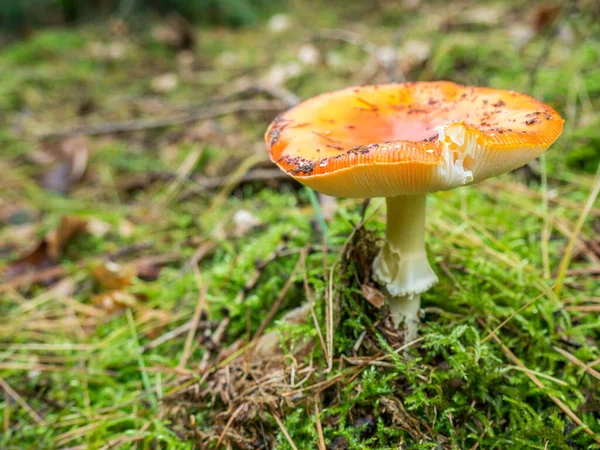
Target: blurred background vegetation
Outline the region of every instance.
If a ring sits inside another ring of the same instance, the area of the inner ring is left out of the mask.
[[[600,361],[600,207],[593,194],[599,189],[600,135],[600,3],[596,0],[464,0],[288,1],[245,0],[0,0],[0,404],[2,449],[214,448],[219,440],[235,448],[326,449],[386,449],[401,444],[411,449],[593,449],[600,439],[600,397],[594,365]],[[440,284],[423,296],[422,340],[411,348],[411,359],[402,357],[399,334],[386,328],[368,272],[378,238],[383,235],[383,200],[318,198],[272,166],[262,138],[272,118],[299,100],[349,85],[440,80],[526,92],[553,107],[566,119],[564,133],[544,157],[514,172],[467,188],[429,196],[428,247]],[[282,365],[271,371],[261,362],[229,357],[259,330],[279,336],[285,345],[269,358]],[[319,340],[328,301],[336,301],[338,323],[332,338],[334,365],[330,370]],[[284,316],[304,304],[313,298],[317,323],[287,323]],[[307,358],[295,355],[307,337],[314,344]],[[560,297],[550,290],[558,278],[565,281]],[[561,276],[558,268],[566,253],[570,263]],[[575,416],[590,428],[574,424]]]
[[[159,17],[164,14],[173,13],[179,14],[194,23],[205,26],[216,25],[225,25],[234,27],[255,25],[270,14],[286,8],[286,2],[274,2],[267,0],[100,0],[1,0],[0,5],[0,26],[14,33],[27,33],[32,29],[43,27],[80,25],[86,23],[98,23],[112,18],[149,19]]]

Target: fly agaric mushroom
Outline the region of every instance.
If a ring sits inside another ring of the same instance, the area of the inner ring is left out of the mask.
[[[331,196],[359,198],[385,197],[387,202],[387,223],[386,240],[373,264],[373,276],[389,293],[390,311],[396,326],[405,320],[407,340],[416,335],[421,294],[431,288],[438,280],[428,261],[424,243],[426,194],[475,183],[520,167],[543,153],[561,134],[564,120],[551,108],[524,94],[497,89],[463,86],[448,82],[422,82],[355,87],[324,94],[305,101],[277,117],[270,126],[265,137],[272,161],[300,183]]]

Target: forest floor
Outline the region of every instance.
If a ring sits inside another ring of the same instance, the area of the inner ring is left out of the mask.
[[[0,411],[3,449],[215,448],[342,449],[549,449],[598,448],[600,433],[600,321],[600,217],[598,164],[600,160],[600,22],[594,1],[571,2],[562,9],[517,1],[443,5],[413,2],[376,2],[378,9],[361,2],[340,7],[297,7],[259,27],[195,29],[173,18],[140,28],[119,22],[39,32],[0,51]],[[369,278],[370,264],[384,231],[384,200],[320,199],[277,170],[269,161],[262,136],[271,120],[294,102],[322,92],[357,84],[441,79],[526,92],[556,109],[566,119],[563,135],[544,157],[517,171],[474,186],[428,196],[428,255],[441,282],[422,296],[423,315],[419,338],[409,344],[389,325],[377,291]],[[309,301],[312,309],[306,321],[289,319]]]

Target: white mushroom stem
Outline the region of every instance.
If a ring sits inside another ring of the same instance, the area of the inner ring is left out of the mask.
[[[404,321],[406,330],[406,340],[412,340],[416,336],[419,320],[420,294],[433,286],[438,280],[429,263],[425,248],[425,228],[426,194],[420,194],[387,198],[387,219],[386,240],[380,252],[374,261],[373,268],[374,278],[384,286],[390,295],[389,301],[391,314],[394,322],[398,327]]]

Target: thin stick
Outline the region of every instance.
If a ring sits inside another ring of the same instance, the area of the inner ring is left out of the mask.
[[[185,367],[191,354],[191,350],[197,327],[205,303],[207,288],[203,283],[197,266],[193,266],[194,272],[196,276],[196,281],[200,291],[198,299],[190,325],[184,346],[184,349],[179,363],[177,368],[181,369]]]
[[[540,377],[547,379],[556,383],[562,386],[569,387],[569,384],[561,380],[549,375],[530,369],[526,369],[515,365],[512,365],[508,367],[510,367],[516,370],[522,371],[524,372],[531,373]]]
[[[565,250],[557,271],[556,284],[554,291],[559,296],[563,286],[564,278],[570,262],[574,246],[593,205],[600,191],[600,165],[599,163],[594,182],[594,184],[584,208],[578,220]]]
[[[567,306],[565,309],[568,311],[583,312],[600,312],[600,305],[574,305],[572,306]]]
[[[296,446],[288,432],[283,423],[275,411],[272,411],[273,416],[278,425],[282,431],[288,442],[292,448],[294,450],[298,450],[297,446]]]
[[[3,424],[4,432],[7,433],[10,429],[10,417],[11,409],[10,400],[10,396],[5,391],[4,398],[5,396],[4,407]]]
[[[179,336],[183,334],[188,331],[192,325],[191,320],[179,326],[155,339],[142,347],[142,352],[146,352],[159,346],[170,340]]]
[[[243,408],[246,405],[242,404],[234,411],[228,420],[217,442],[216,447],[216,448],[220,448],[219,447],[225,437],[227,431],[237,416],[238,415],[242,412]]]
[[[41,140],[48,139],[65,138],[80,135],[102,135],[146,130],[186,124],[218,117],[238,112],[253,111],[271,111],[283,109],[284,105],[279,101],[251,100],[253,101],[243,101],[214,105],[210,105],[200,109],[196,108],[184,113],[174,115],[161,118],[149,118],[137,120],[131,120],[119,122],[109,122],[64,129],[36,135],[36,138]]]
[[[314,404],[315,412],[314,412],[317,431],[318,436],[318,440],[319,450],[326,450],[326,447],[320,418],[320,414],[317,397],[315,397],[314,400]]]
[[[576,357],[570,353],[560,347],[554,346],[554,350],[561,354],[571,362],[583,368],[585,372],[597,379],[600,380],[600,372],[597,371],[584,363]]]
[[[241,178],[238,183],[244,183],[256,181],[263,181],[282,180],[289,181],[293,183],[298,183],[287,174],[278,169],[262,169],[258,168],[250,171]],[[209,178],[203,176],[195,177],[191,179],[204,189],[213,189],[221,187],[227,183],[229,177],[225,176],[217,176]]]
[[[549,279],[551,277],[549,251],[550,229],[551,218],[549,214],[548,201],[548,189],[547,172],[545,155],[543,152],[540,158],[540,166],[541,176],[542,194],[543,224],[541,234],[541,247],[543,266],[543,274],[545,279]]]
[[[11,362],[0,362],[0,370],[23,371],[55,372],[84,373],[89,373],[88,369],[74,367],[70,367],[58,365],[48,365],[31,363]],[[100,372],[101,374],[110,375],[110,372]],[[93,372],[97,374],[99,372]]]
[[[496,333],[503,327],[515,316],[530,306],[534,303],[541,298],[546,295],[546,292],[543,292],[537,296],[515,311],[501,323],[497,327],[490,331],[488,335],[479,342],[482,344],[492,337],[493,334]]]
[[[202,147],[190,152],[177,169],[175,178],[165,187],[164,192],[154,203],[152,210],[152,212],[156,212],[157,210],[165,208],[175,197],[193,170],[204,151],[204,147]]]
[[[320,325],[317,318],[313,303],[312,296],[308,282],[306,266],[306,259],[302,265],[303,273],[303,278],[305,291],[310,310],[321,345],[324,354],[327,360],[328,354],[326,346],[321,329]]]
[[[135,345],[136,352],[136,356],[141,375],[143,385],[145,389],[148,394],[149,400],[154,409],[156,409],[157,405],[156,399],[153,392],[148,375],[145,371],[145,364],[142,355],[142,351],[137,337],[137,333],[133,316],[131,309],[127,309],[126,314],[127,319],[129,326],[132,339]]]
[[[0,385],[6,393],[9,396],[21,406],[30,416],[37,423],[42,426],[46,426],[45,420],[32,408],[23,399],[17,392],[13,390],[11,386],[0,376]]]

